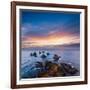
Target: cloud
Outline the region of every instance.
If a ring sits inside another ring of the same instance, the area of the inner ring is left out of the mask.
[[[62,25],[58,24],[54,24],[52,23],[48,24],[46,23],[38,25],[36,23],[35,25],[28,23],[21,25],[21,36],[32,36],[30,37],[35,36],[40,36],[38,37],[46,36],[53,33],[59,33],[59,32],[63,33],[64,32],[74,34],[79,34],[80,31],[79,30],[80,28],[75,26],[75,27],[71,25],[71,29],[70,27],[67,23],[66,25],[64,24]]]
[[[21,37],[22,47],[29,47],[36,46],[53,45],[58,45],[74,43],[80,43],[80,14],[78,13],[63,13],[53,12],[55,13],[51,12],[41,12],[37,11],[39,12],[33,11],[22,11],[21,17],[21,21],[22,20],[20,24],[21,28],[20,27],[21,33]]]
[[[52,33],[52,34],[45,36],[40,37],[42,36],[38,37],[39,36],[31,36],[33,37],[28,36],[23,39],[22,42],[22,46],[23,48],[34,47],[41,46],[45,46],[50,45],[48,46],[55,45],[62,45],[76,43],[80,43],[80,37],[76,35],[74,35],[67,33]]]

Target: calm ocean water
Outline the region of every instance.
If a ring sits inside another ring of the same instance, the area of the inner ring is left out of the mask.
[[[58,62],[58,63],[63,62],[69,63],[70,64],[74,66],[79,70],[80,70],[80,49],[76,48],[78,49],[69,49],[71,50],[67,49],[65,49],[61,50],[63,49],[55,50],[32,50],[28,49],[30,50],[26,49],[22,49],[21,54],[21,72],[20,72],[21,74],[21,78],[26,77],[28,77],[28,74],[32,76],[30,77],[35,77],[33,76],[37,75],[37,69],[35,67],[35,63],[38,61],[43,62],[42,58],[41,60],[41,54],[40,56],[39,51],[45,51],[45,53],[49,52],[50,54],[51,55],[47,56],[47,60],[52,61],[53,59],[53,55],[56,54],[59,56],[61,56],[61,58]],[[37,57],[31,57],[30,54],[34,52],[38,53],[37,54]]]

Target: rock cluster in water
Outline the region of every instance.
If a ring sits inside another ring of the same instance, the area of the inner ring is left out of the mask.
[[[49,52],[45,53],[45,51],[41,51],[43,52],[39,51],[39,56],[40,54],[42,59],[46,59],[46,60],[43,61],[45,62],[41,62],[39,61],[35,63],[35,67],[36,71],[34,72],[33,70],[32,72],[30,71],[25,78],[29,77],[28,78],[44,77],[53,77],[68,76],[75,76],[76,73],[79,72],[78,69],[71,65],[71,64],[63,62],[64,63],[58,63],[58,61],[61,57],[62,56],[59,56],[56,54],[53,55],[53,60],[51,61],[48,60],[45,58],[51,54]],[[38,57],[38,54],[35,52],[34,52],[29,55],[31,56]],[[57,63],[55,63],[56,61]]]
[[[40,62],[38,62],[37,66],[41,68],[44,68],[44,70],[40,71],[42,72],[38,74],[38,77],[53,77],[66,76],[74,76],[74,73],[75,75],[78,71],[76,68],[71,66],[71,65],[64,63],[57,64],[49,61],[47,61],[46,60],[45,65],[44,67],[43,64]]]

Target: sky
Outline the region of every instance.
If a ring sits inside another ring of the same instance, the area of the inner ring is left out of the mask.
[[[44,11],[25,10],[21,10],[20,13],[20,24],[21,28],[20,26],[21,34],[21,46],[22,48],[37,47],[50,46],[63,45],[76,44],[80,43],[80,13],[63,12]]]

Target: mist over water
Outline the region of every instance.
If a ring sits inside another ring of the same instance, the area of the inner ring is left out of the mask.
[[[28,73],[28,72],[32,75],[37,74],[37,71],[35,67],[35,63],[39,61],[42,62],[44,62],[44,60],[42,60],[41,55],[40,56],[39,51],[45,51],[45,55],[48,51],[50,54],[51,55],[47,56],[47,60],[49,61],[53,61],[53,55],[56,54],[59,56],[61,56],[61,60],[60,58],[59,61],[56,63],[62,63],[63,62],[68,63],[72,65],[78,69],[79,71],[77,74],[78,75],[80,75],[80,48],[78,46],[77,48],[73,47],[74,48],[70,48],[66,49],[67,48],[63,49],[65,48],[61,49],[63,48],[59,49],[46,49],[48,50],[44,49],[39,50],[41,49],[38,50],[38,49],[33,50],[35,49],[31,50],[33,49],[22,49],[21,52],[21,66],[20,64],[21,69],[20,67],[21,79],[25,74],[27,77]],[[30,54],[34,52],[38,53],[37,54],[37,57],[31,57]]]

